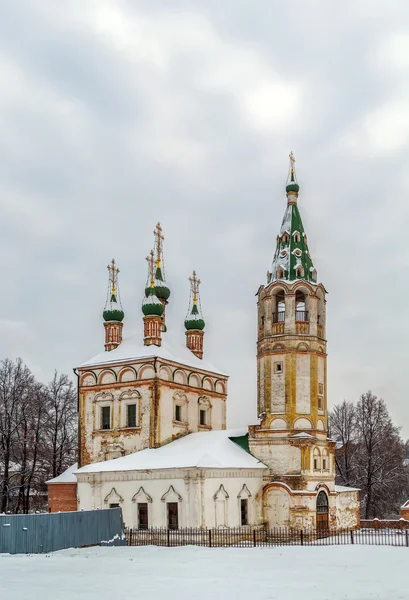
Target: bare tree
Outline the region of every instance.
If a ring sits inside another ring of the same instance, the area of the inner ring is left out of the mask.
[[[337,441],[337,451],[335,456],[336,466],[340,485],[352,486],[354,483],[354,470],[358,448],[357,439],[357,429],[356,422],[355,407],[353,403],[344,400],[340,405],[335,406],[329,417],[329,435]]]
[[[378,398],[369,391],[361,396],[357,404],[345,402],[335,407],[329,418],[331,434],[338,443],[336,451],[337,482],[350,486],[355,486],[361,489],[361,514],[365,518],[396,516],[399,512],[399,507],[408,485],[404,464],[405,445],[400,436],[399,428],[394,426],[384,401]]]
[[[391,419],[384,401],[378,398],[370,392],[361,395],[356,408],[356,419],[360,440],[357,462],[358,482],[362,490],[362,497],[365,518],[375,517],[378,513],[383,513],[392,507],[400,497],[404,481],[403,456],[403,443],[400,437],[398,428],[394,426]]]
[[[12,461],[16,440],[19,436],[24,425],[24,411],[30,401],[35,381],[31,372],[19,358],[15,363],[7,359],[0,362],[0,456],[2,467],[0,486],[0,512],[6,512],[9,507],[10,496],[14,482],[18,479],[16,473],[10,474],[10,468]]]
[[[45,453],[45,459],[50,477],[56,477],[76,460],[77,442],[77,417],[76,394],[73,384],[66,374],[58,374],[56,371],[52,380],[46,387],[47,402],[48,408],[48,417],[45,430],[45,438],[47,446],[47,450]]]

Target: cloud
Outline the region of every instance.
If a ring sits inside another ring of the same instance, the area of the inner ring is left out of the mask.
[[[348,2],[335,7],[321,0],[304,5],[294,0],[279,5],[269,0],[254,3],[185,1],[137,3],[129,1],[85,0],[57,3],[46,0],[24,0],[8,4],[0,23],[0,117],[1,207],[0,236],[3,282],[2,306],[8,321],[25,325],[4,325],[3,355],[21,354],[47,378],[55,368],[66,372],[102,349],[101,310],[105,300],[107,264],[114,255],[121,270],[121,292],[126,313],[125,328],[140,327],[140,304],[147,271],[144,259],[151,246],[153,225],[160,219],[164,227],[167,276],[173,291],[168,313],[173,327],[182,327],[188,301],[188,277],[194,267],[202,279],[203,308],[206,319],[205,353],[230,373],[229,422],[243,425],[255,416],[255,368],[256,304],[254,294],[265,278],[284,211],[288,152],[294,150],[301,190],[299,203],[318,275],[330,292],[328,299],[329,371],[330,405],[370,389],[383,394],[397,423],[405,426],[409,419],[405,382],[409,332],[406,306],[409,246],[407,234],[409,171],[406,7],[405,0]]]

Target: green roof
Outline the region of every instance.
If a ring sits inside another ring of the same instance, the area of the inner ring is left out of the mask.
[[[282,223],[279,235],[277,237],[276,247],[272,263],[271,272],[268,283],[278,280],[291,281],[304,280],[312,283],[316,283],[317,279],[316,271],[309,250],[306,235],[297,203],[298,190],[288,190],[289,187],[298,186],[296,182],[291,182],[287,185],[288,203]]]
[[[110,300],[106,305],[103,314],[103,318],[106,322],[109,321],[114,321],[121,322],[124,318],[124,312],[121,306],[117,301],[116,294],[112,293]]]
[[[198,309],[197,304],[193,304],[193,306],[190,314],[186,317],[185,322],[185,326],[186,330],[203,330],[205,326],[205,322],[203,318]]]

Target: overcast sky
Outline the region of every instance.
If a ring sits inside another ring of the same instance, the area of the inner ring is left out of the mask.
[[[386,400],[395,421],[409,436],[409,5],[407,0],[358,0],[339,2],[324,0],[69,0],[0,0],[0,244],[2,259],[0,356],[22,357],[41,379],[47,380],[55,369],[67,372],[103,349],[102,311],[106,296],[107,264],[114,256],[120,269],[120,287],[125,313],[125,332],[142,326],[140,306],[146,277],[145,258],[153,244],[152,230],[159,219],[164,229],[166,272],[172,294],[168,314],[169,325],[183,341],[189,290],[187,278],[195,267],[202,281],[202,306],[206,321],[205,356],[230,375],[228,419],[231,426],[254,422],[256,415],[256,290],[265,280],[286,204],[285,189],[289,150],[294,152],[300,189],[299,204],[318,276],[328,290],[328,379],[329,407],[371,389]]]

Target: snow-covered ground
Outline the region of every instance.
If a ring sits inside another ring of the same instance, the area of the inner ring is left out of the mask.
[[[215,599],[300,600],[392,600],[409,599],[409,549],[403,547],[347,546],[214,549],[189,546],[172,548],[146,547],[131,547],[73,549],[46,555],[0,555],[0,598],[11,600],[110,600],[159,599],[174,600],[184,598],[191,600]]]

